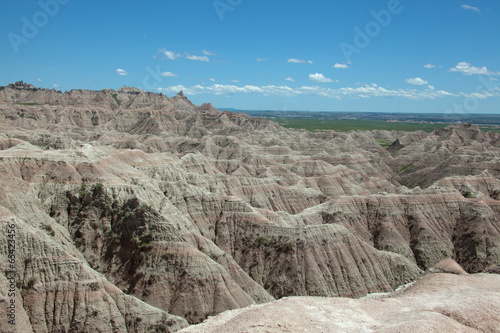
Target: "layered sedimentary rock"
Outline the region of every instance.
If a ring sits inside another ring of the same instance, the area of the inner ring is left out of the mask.
[[[185,328],[180,332],[320,332],[420,332],[424,333],[433,331],[446,332],[500,332],[499,310],[500,306],[500,279],[498,275],[479,274],[472,276],[464,276],[445,274],[432,274],[420,280],[408,288],[386,296],[362,299],[303,297],[288,297],[269,303],[243,309],[228,311],[209,319],[205,323]]]
[[[459,125],[429,133],[379,132],[298,132],[284,129],[271,121],[214,109],[210,104],[195,106],[181,93],[172,98],[127,87],[116,90],[58,92],[19,83],[0,88],[0,181],[3,190],[0,197],[4,225],[13,220],[18,227],[18,244],[31,244],[18,253],[19,304],[27,304],[22,318],[33,331],[51,330],[55,327],[84,332],[113,316],[120,322],[108,330],[147,331],[150,324],[172,331],[223,311],[266,302],[286,296],[334,296],[357,297],[370,293],[391,291],[418,278],[444,258],[454,258],[469,273],[495,270],[500,261],[498,134],[485,134],[473,125]],[[396,149],[383,149],[375,140],[394,139]],[[1,252],[2,266],[7,265],[7,253]]]

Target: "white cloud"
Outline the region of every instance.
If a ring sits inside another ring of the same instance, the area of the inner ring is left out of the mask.
[[[500,72],[492,72],[488,71],[486,67],[481,67],[481,68],[473,66],[472,67],[470,63],[464,62],[459,62],[455,67],[450,69],[449,71],[452,72],[460,72],[465,75],[471,75],[475,74],[484,75],[500,75]]]
[[[178,75],[168,71],[167,72],[163,72],[161,75],[161,76],[170,77],[178,77]]]
[[[306,63],[313,64],[313,61],[309,60],[304,60],[292,58],[288,59],[288,62],[291,63]]]
[[[56,84],[51,85],[55,88],[60,87],[58,86],[60,85]]]
[[[284,79],[285,81],[296,82],[293,78],[289,77],[288,77]]]
[[[428,85],[428,89],[434,91],[435,89],[435,87],[431,85]]]
[[[428,89],[424,90],[414,89],[387,89],[374,84],[355,87],[346,87],[334,89],[317,86],[304,86],[297,88],[293,88],[286,86],[278,86],[270,85],[260,86],[248,85],[242,86],[214,84],[210,86],[197,85],[190,87],[179,85],[160,89],[163,93],[176,94],[182,90],[187,95],[207,94],[212,95],[224,95],[256,93],[266,96],[281,96],[285,97],[298,96],[320,96],[328,98],[342,99],[351,98],[355,99],[383,97],[392,98],[399,98],[415,100],[425,100],[434,99],[442,97],[456,97],[461,96],[445,91]],[[495,93],[500,95],[500,88],[498,92],[484,92],[480,95],[486,98]]]
[[[346,64],[344,63],[340,64],[342,63],[336,63],[333,67],[333,68],[338,69],[346,69],[350,67]]]
[[[235,83],[239,83],[241,81],[237,80],[231,80],[231,82]]]
[[[423,66],[428,69],[435,68],[436,66],[432,64],[427,64]]]
[[[256,60],[257,62],[261,62],[268,61],[268,59],[264,58],[257,58]]]
[[[120,68],[117,68],[116,71],[117,74],[123,76],[124,76],[128,75],[127,71]]]
[[[40,78],[35,79],[39,82],[41,82],[43,80]]]
[[[338,82],[338,80],[334,81],[332,79],[325,77],[323,74],[317,73],[313,74],[309,74],[309,80],[320,83],[327,83],[334,82]]]
[[[404,81],[406,82],[413,85],[424,85],[428,84],[428,82],[424,80],[419,77],[415,78],[409,78]]]
[[[210,61],[208,57],[209,56],[216,55],[208,50],[204,50],[201,52],[205,55],[201,56],[193,55],[186,53],[182,55],[173,51],[165,50],[167,49],[163,48],[157,51],[161,54],[160,55],[161,59],[175,60],[179,58],[185,58],[189,60],[201,61],[208,62]],[[155,59],[158,56],[154,56]]]
[[[471,93],[466,93],[462,92],[461,91],[460,96],[467,97],[484,99],[490,97],[500,97],[500,87],[494,86],[496,87],[491,88],[487,90],[476,90],[475,92]]]
[[[206,56],[199,56],[186,54],[186,59],[197,61],[201,61],[208,62],[210,61],[208,57]]]
[[[461,6],[461,8],[468,10],[470,10],[476,12],[480,12],[480,9],[479,8],[464,4],[464,5]]]
[[[216,81],[215,78],[209,78],[209,81],[215,82]]]
[[[180,57],[180,54],[176,53],[172,51],[169,51],[164,48],[163,48],[158,51],[162,54],[164,60],[165,59],[174,60]]]

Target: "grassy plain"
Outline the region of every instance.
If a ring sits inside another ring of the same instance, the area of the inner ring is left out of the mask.
[[[284,127],[294,129],[302,129],[310,131],[318,131],[333,130],[343,132],[353,130],[375,130],[416,131],[421,130],[425,132],[431,132],[437,128],[443,128],[449,125],[449,123],[418,123],[396,122],[391,122],[375,120],[355,119],[342,119],[338,120],[328,119],[324,120],[320,119],[278,119],[270,119],[277,122]]]
[[[317,131],[333,130],[338,131],[363,130],[374,130],[417,131],[431,132],[437,128],[444,128],[452,123],[456,124],[462,122],[477,124],[484,131],[500,132],[500,114],[454,114],[432,113],[389,113],[367,112],[350,112],[346,111],[338,112],[283,111],[269,111],[263,110],[245,111],[232,109],[232,111],[244,113],[254,116],[268,119],[274,121],[287,128],[300,130]]]

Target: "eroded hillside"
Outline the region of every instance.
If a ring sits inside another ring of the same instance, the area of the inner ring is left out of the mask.
[[[474,125],[456,125],[429,134],[379,131],[338,133],[328,132],[317,133],[290,131],[270,121],[218,110],[209,104],[195,106],[181,93],[172,98],[125,87],[118,90],[58,92],[20,83],[0,88],[0,170],[0,215],[3,231],[13,222],[17,229],[18,320],[29,331],[89,331],[98,326],[104,332],[127,331],[176,330],[224,311],[289,296],[361,296],[373,292],[388,291],[421,277],[425,271],[444,258],[452,257],[469,272],[494,271],[500,263],[500,191],[499,134],[483,133]],[[387,150],[378,145],[376,139],[399,140]],[[7,266],[6,237],[2,237],[1,265]],[[9,300],[3,289],[2,300]]]

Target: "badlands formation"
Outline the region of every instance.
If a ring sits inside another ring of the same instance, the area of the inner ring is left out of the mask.
[[[0,239],[1,286],[9,285],[8,232],[15,225],[15,327],[2,318],[0,332],[165,332],[184,329],[195,332],[250,331],[355,331],[359,330],[414,331],[452,327],[464,332],[499,330],[500,217],[500,134],[484,133],[475,125],[455,125],[432,132],[302,132],[285,129],[270,121],[216,109],[210,104],[195,106],[181,93],[172,98],[127,87],[116,90],[73,90],[64,93],[19,83],[0,88],[0,217],[2,232]],[[382,298],[352,300],[370,293],[392,292],[400,286],[419,280],[411,287]],[[4,286],[0,292],[2,314],[13,300]],[[383,139],[395,141],[386,150],[376,142]],[[299,313],[307,319],[293,325]],[[190,326],[213,316],[200,326]],[[465,271],[452,261],[441,261],[452,257]]]

